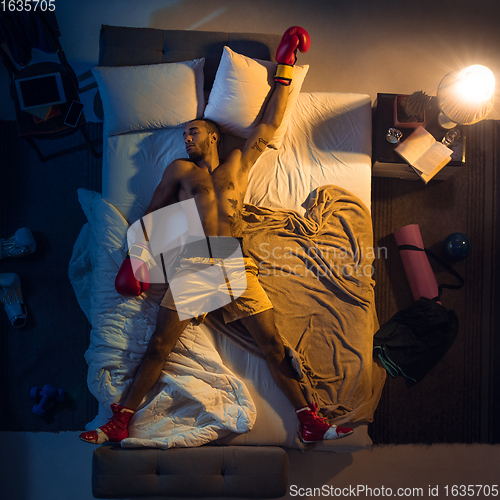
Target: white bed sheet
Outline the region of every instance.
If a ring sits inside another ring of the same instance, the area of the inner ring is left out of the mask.
[[[292,209],[304,214],[303,204],[311,193],[320,186],[331,184],[345,188],[358,197],[369,209],[371,200],[371,102],[369,96],[357,94],[333,93],[301,93],[281,149],[266,151],[250,172],[249,188],[245,199],[247,203],[280,209]],[[115,206],[130,225],[142,216],[166,166],[175,159],[186,157],[181,128],[133,133],[106,138],[103,166],[103,199]],[[297,420],[290,404],[273,381],[263,360],[243,351],[226,338],[215,336],[202,326],[199,331],[204,332],[216,347],[223,361],[234,374],[246,384],[257,409],[257,416],[253,429],[246,434],[231,434],[223,442],[234,444],[299,446],[296,438]],[[318,447],[341,452],[350,452],[371,446],[366,425],[360,425],[352,436]],[[108,411],[102,406],[100,414],[90,426],[104,422]],[[223,143],[227,149],[235,142],[234,138],[226,137]],[[102,405],[107,398],[96,395]],[[93,385],[98,386],[100,381],[95,380]]]
[[[348,93],[301,93],[280,150],[267,149],[250,172],[248,189],[245,201],[252,204],[280,209],[292,209],[304,214],[302,205],[312,191],[323,185],[331,184],[343,187],[361,199],[369,209],[371,201],[371,101],[368,95]],[[186,157],[181,128],[175,128],[142,133],[131,133],[106,138],[103,165],[103,198],[117,208],[131,224],[142,216],[166,166],[175,159]],[[226,136],[224,143],[227,150],[238,141]]]

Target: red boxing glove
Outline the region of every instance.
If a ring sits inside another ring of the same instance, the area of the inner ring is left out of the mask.
[[[134,296],[139,296],[149,288],[150,280],[149,271],[144,259],[140,258],[136,258],[145,253],[150,254],[141,246],[133,245],[130,249],[129,253],[123,262],[117,274],[115,281],[115,290],[121,295],[129,297]]]
[[[307,31],[303,28],[294,25],[285,32],[278,47],[276,54],[276,60],[278,64],[275,76],[275,81],[285,85],[290,85],[293,77],[293,66],[296,61],[296,53],[298,49],[302,52],[306,52],[310,49],[311,40]]]

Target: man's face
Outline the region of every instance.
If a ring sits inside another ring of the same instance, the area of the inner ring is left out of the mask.
[[[207,157],[210,149],[210,137],[204,123],[200,121],[193,121],[195,122],[188,123],[183,134],[187,153],[191,161],[197,161]]]

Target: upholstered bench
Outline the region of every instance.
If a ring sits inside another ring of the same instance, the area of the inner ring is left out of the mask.
[[[288,483],[288,456],[284,449],[277,447],[227,446],[205,446],[197,448],[179,448],[166,450],[148,448],[126,449],[119,446],[104,445],[94,450],[92,470],[92,491],[95,498],[108,498],[123,499],[160,496],[169,497],[225,497],[276,498],[286,495]]]

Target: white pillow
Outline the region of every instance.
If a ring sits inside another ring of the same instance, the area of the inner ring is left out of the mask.
[[[257,59],[253,59],[234,52],[228,47],[224,47],[224,51],[219,65],[204,115],[218,124],[222,132],[244,138],[248,138],[255,127],[261,121],[267,100],[274,85],[274,76],[276,68],[276,63]],[[294,66],[294,73],[288,101],[283,120],[269,146],[275,148],[279,147],[284,136],[309,66]]]
[[[103,105],[105,133],[109,136],[134,131],[139,131],[178,126],[188,121],[202,116],[205,103],[203,88],[204,79],[203,70],[205,58],[189,61],[151,65],[116,67],[94,67],[92,71],[97,81]]]

